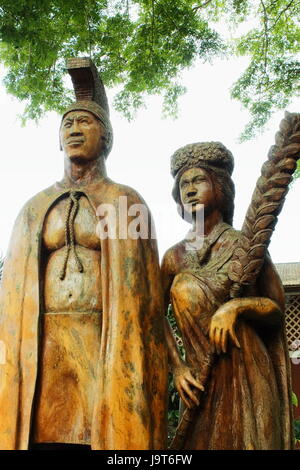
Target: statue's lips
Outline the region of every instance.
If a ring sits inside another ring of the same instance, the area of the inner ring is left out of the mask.
[[[73,140],[69,140],[67,141],[67,145],[78,145],[84,143],[84,139],[75,139]]]
[[[187,204],[201,204],[201,202],[197,199],[191,199],[193,200],[189,200]]]

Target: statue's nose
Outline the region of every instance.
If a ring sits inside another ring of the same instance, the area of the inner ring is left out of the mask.
[[[73,122],[73,123],[70,129],[70,134],[72,135],[76,135],[81,134],[80,126],[79,126],[77,121],[76,118]]]

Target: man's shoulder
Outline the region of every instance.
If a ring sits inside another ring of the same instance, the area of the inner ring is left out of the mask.
[[[107,181],[108,187],[108,194],[109,196],[114,198],[123,196],[128,198],[131,204],[137,203],[142,204],[146,204],[143,198],[139,193],[138,191],[129,186],[115,182],[111,180]]]
[[[45,203],[53,197],[54,195],[59,193],[58,189],[55,184],[52,185],[42,190],[30,198],[23,206],[20,212],[20,215],[34,211],[36,211],[45,207]]]

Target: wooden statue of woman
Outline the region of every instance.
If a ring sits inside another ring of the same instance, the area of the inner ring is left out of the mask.
[[[260,272],[253,283],[248,283],[240,297],[230,298],[232,283],[229,273],[231,264],[243,236],[232,227],[234,204],[234,184],[231,178],[234,164],[231,152],[219,142],[189,144],[176,151],[171,158],[171,170],[174,180],[173,196],[179,208],[184,206],[193,224],[193,234],[203,241],[202,247],[194,250],[189,241],[184,240],[171,247],[163,256],[162,271],[166,306],[171,302],[174,315],[183,339],[186,357],[186,363],[180,358],[171,331],[167,326],[169,354],[174,374],[175,384],[185,405],[186,422],[181,422],[173,443],[173,448],[196,449],[291,449],[293,441],[289,365],[284,330],[284,291],[278,275],[267,252],[264,258]],[[203,224],[197,224],[197,215],[199,220],[204,209]]]

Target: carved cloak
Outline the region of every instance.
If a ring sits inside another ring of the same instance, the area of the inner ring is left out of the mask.
[[[163,310],[156,240],[149,239],[101,239],[101,268],[103,307],[103,319],[94,408],[91,433],[91,449],[125,450],[136,449],[166,449],[167,371],[167,357],[163,333]],[[4,357],[0,369],[0,449],[27,449],[30,441],[30,433],[37,376],[40,329],[40,319],[43,312],[40,270],[41,238],[45,216],[52,205],[70,189],[62,183],[57,183],[32,198],[23,208],[16,221],[5,263],[0,292],[0,339]],[[112,204],[116,209],[118,230],[119,196],[127,196],[128,206],[145,203],[131,188],[114,183],[106,178],[84,187],[76,188],[86,196],[96,211],[101,203]]]

